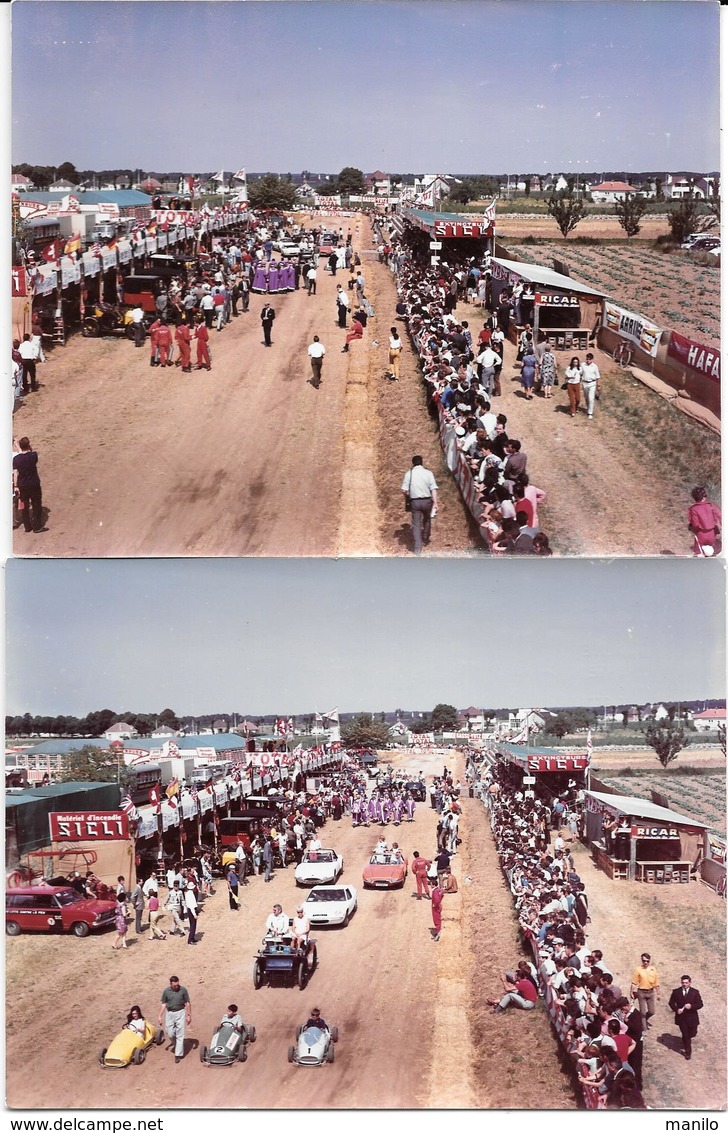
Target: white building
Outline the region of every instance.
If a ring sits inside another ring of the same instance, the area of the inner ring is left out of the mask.
[[[640,190],[626,182],[614,181],[605,181],[591,186],[591,194],[592,198],[595,203],[614,203],[618,201],[623,201],[629,196],[641,195]]]
[[[126,722],[117,722],[109,727],[103,734],[105,739],[112,740],[126,739],[135,737],[139,734],[136,729]]]
[[[693,721],[696,731],[701,733],[712,732],[716,732],[719,725],[725,726],[726,720],[726,708],[716,708],[706,710],[693,716]]]

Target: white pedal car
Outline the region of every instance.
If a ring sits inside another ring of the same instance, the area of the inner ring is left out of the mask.
[[[299,1065],[310,1066],[321,1066],[324,1062],[332,1063],[334,1059],[334,1045],[338,1040],[338,1029],[335,1025],[329,1029],[323,1029],[319,1027],[307,1027],[299,1026],[297,1033],[297,1045],[291,1045],[288,1049],[288,1061]]]

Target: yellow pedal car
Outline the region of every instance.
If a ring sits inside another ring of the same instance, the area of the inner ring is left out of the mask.
[[[145,1061],[147,1049],[154,1044],[161,1045],[164,1041],[164,1031],[146,1020],[145,1031],[143,1036],[135,1030],[125,1027],[116,1036],[111,1042],[109,1046],[102,1049],[99,1055],[99,1063],[102,1068],[123,1068],[132,1063],[139,1065]]]

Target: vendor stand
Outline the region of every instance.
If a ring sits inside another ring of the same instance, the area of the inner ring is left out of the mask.
[[[585,791],[586,840],[592,851],[596,865],[615,880],[634,880],[652,884],[688,883],[698,868],[705,853],[706,829],[678,812],[637,797]]]
[[[578,280],[545,267],[500,257],[493,257],[490,262],[493,284],[493,302],[496,306],[501,292],[521,282],[533,297],[533,315],[532,326],[535,342],[549,341],[554,349],[584,352],[594,340],[602,319],[603,295]],[[514,326],[521,326],[532,320],[525,318]]]

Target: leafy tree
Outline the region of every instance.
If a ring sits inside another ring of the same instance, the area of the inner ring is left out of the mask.
[[[718,731],[719,741],[723,756],[726,757],[726,726],[723,724],[718,724]]]
[[[555,219],[564,239],[568,236],[569,232],[575,229],[585,215],[585,205],[583,199],[574,198],[572,188],[558,193],[552,193],[547,203],[548,212]]]
[[[668,222],[673,240],[678,244],[683,242],[687,237],[695,231],[700,215],[700,206],[694,197],[690,195],[681,199],[677,207],[668,212]]]
[[[365,189],[365,181],[363,172],[355,167],[344,167],[341,171],[336,182],[338,193],[346,197],[363,193]]]
[[[346,748],[383,748],[390,740],[389,727],[380,721],[374,719],[370,713],[362,713],[341,725],[341,736],[342,742]]]
[[[441,703],[436,705],[432,712],[431,719],[431,730],[438,732],[449,731],[457,731],[459,724],[459,719],[457,709],[451,705]]]
[[[99,749],[92,745],[88,744],[71,751],[63,759],[63,769],[59,780],[63,782],[81,781],[100,782],[113,782],[117,780],[118,765],[116,759],[109,751]]]
[[[665,767],[677,757],[680,751],[690,743],[690,738],[683,726],[673,720],[664,719],[658,722],[648,725],[645,734],[646,741],[656,752],[661,763]]]
[[[82,722],[82,731],[86,734],[93,736],[100,736],[109,728],[116,718],[116,713],[109,709],[91,712]]]
[[[547,725],[548,733],[562,739],[571,729],[571,721],[569,715],[564,712],[559,712]]]
[[[620,225],[624,230],[629,238],[637,235],[641,227],[641,220],[647,208],[647,202],[643,197],[638,197],[633,194],[627,194],[624,199],[615,203],[615,213],[619,220]]]
[[[79,183],[80,177],[74,164],[67,161],[58,166],[55,177],[59,180],[65,180],[75,184]]]
[[[432,715],[425,713],[420,720],[415,721],[410,724],[410,731],[414,734],[424,734],[433,731],[432,720]]]
[[[448,196],[448,200],[456,204],[467,205],[472,198],[472,191],[470,186],[465,181],[459,185],[453,185],[450,189]]]
[[[292,184],[280,178],[274,174],[269,173],[249,185],[248,190],[250,209],[277,209],[285,211],[292,209],[295,202],[295,190]]]
[[[180,721],[179,719],[172,709],[166,708],[159,715],[159,724],[166,726],[174,730],[178,730]]]

